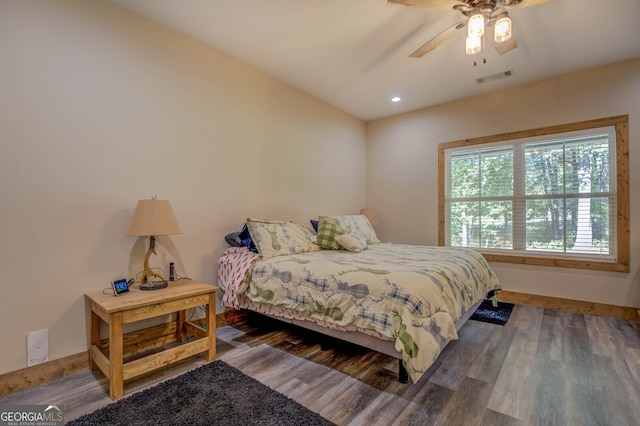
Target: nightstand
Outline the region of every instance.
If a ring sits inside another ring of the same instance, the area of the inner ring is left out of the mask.
[[[89,351],[92,370],[100,369],[110,381],[110,397],[115,400],[123,396],[123,381],[206,351],[206,361],[214,361],[216,354],[215,305],[215,293],[219,287],[199,282],[180,280],[169,284],[165,289],[153,291],[141,291],[134,285],[130,292],[118,297],[98,291],[85,293],[91,312],[91,346]],[[166,334],[160,336],[158,327],[151,327],[128,335],[123,335],[123,325],[150,318],[176,312],[176,321],[160,327],[170,331],[168,340]],[[125,362],[125,339],[135,353],[139,352],[139,348],[150,349],[164,348],[166,344],[175,342],[180,344],[173,347]],[[205,306],[206,316],[203,328],[185,319],[185,310],[198,306]],[[108,325],[108,341],[102,342],[100,334],[100,319]],[[136,344],[135,339],[139,341],[145,339],[143,344]],[[191,337],[187,343],[186,335]]]

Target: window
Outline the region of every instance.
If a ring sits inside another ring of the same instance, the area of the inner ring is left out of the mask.
[[[476,248],[489,260],[507,262],[629,272],[628,116],[622,116],[441,144],[439,148],[439,244],[443,245]]]

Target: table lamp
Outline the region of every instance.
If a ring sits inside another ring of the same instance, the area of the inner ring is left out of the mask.
[[[127,234],[129,236],[148,236],[150,239],[150,244],[144,260],[144,269],[140,286],[140,290],[155,290],[168,287],[168,283],[161,274],[153,271],[149,267],[149,259],[152,254],[156,254],[155,249],[155,236],[166,235],[180,234],[181,232],[170,203],[168,200],[158,200],[154,198],[146,200],[139,200],[133,215]]]
[[[363,209],[361,209],[360,214],[366,216],[372,226],[379,226],[380,222],[376,213],[374,209],[369,207]]]

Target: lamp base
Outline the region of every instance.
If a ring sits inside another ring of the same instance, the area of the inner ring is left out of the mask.
[[[166,281],[158,281],[154,282],[148,281],[149,282],[141,283],[139,287],[141,289],[139,290],[144,290],[146,291],[163,289],[168,287],[168,282]]]

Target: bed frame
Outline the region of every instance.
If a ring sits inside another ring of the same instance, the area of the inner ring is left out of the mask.
[[[331,337],[361,346],[393,357],[398,359],[399,371],[398,382],[405,384],[409,382],[409,377],[402,360],[401,355],[395,348],[395,341],[381,339],[362,333],[355,331],[342,331],[323,327],[313,322],[301,320],[280,317],[256,311],[253,311],[262,315],[316,332],[322,335]],[[461,316],[459,320],[455,322],[455,327],[458,332],[481,304],[482,299]],[[447,345],[448,341],[441,344],[440,352]]]

